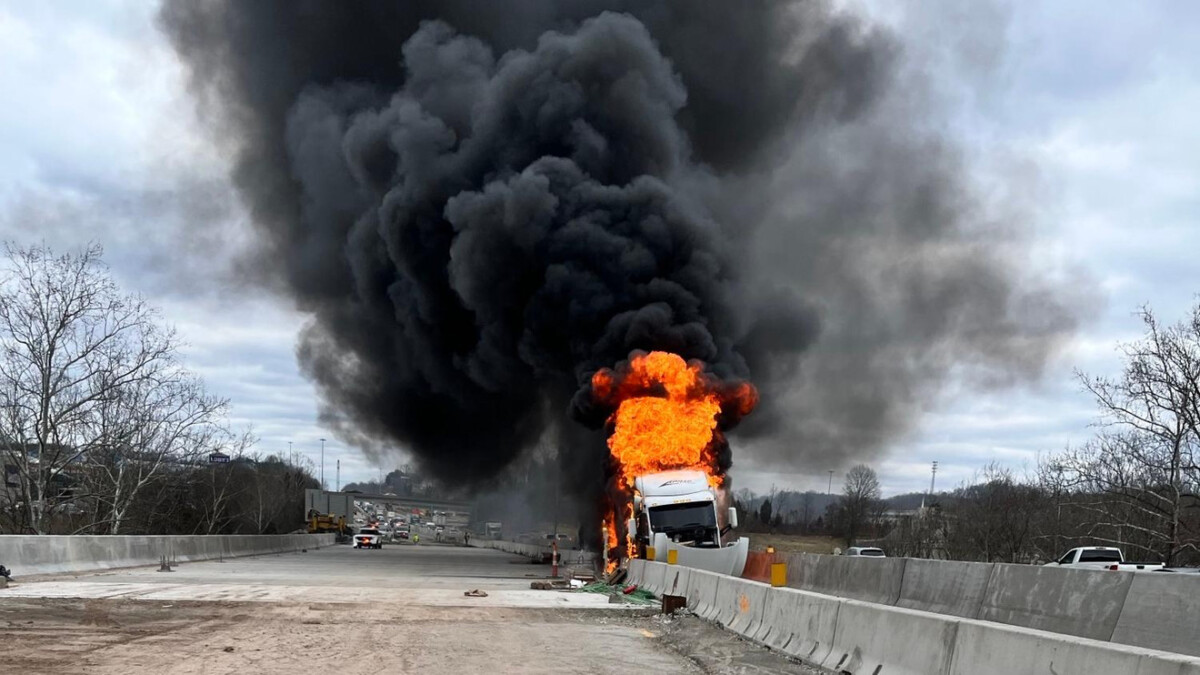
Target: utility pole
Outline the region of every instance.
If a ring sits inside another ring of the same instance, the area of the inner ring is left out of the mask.
[[[335,491],[340,492],[340,458],[336,462],[335,487]]]
[[[325,437],[320,439],[321,444],[320,463],[320,479],[321,489],[324,490],[326,489],[326,485],[324,479],[324,467]]]
[[[929,493],[931,500],[934,493],[936,475],[938,467],[938,461],[934,460],[932,463],[931,476],[931,483]]]
[[[831,495],[832,481],[833,476],[834,472],[833,470],[828,470],[829,478],[829,483],[827,489],[827,495]]]

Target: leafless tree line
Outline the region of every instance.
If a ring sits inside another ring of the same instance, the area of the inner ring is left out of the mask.
[[[278,458],[260,462],[248,457],[254,438],[227,427],[228,401],[212,395],[178,360],[179,337],[140,296],[122,293],[103,264],[100,247],[93,244],[78,254],[57,255],[45,246],[26,248],[6,246],[6,264],[0,279],[0,461],[4,469],[0,495],[0,531],[38,533],[216,532],[231,528],[235,503],[248,521],[235,527],[261,530],[269,526],[288,482],[296,483],[295,471],[308,475],[304,468]],[[231,458],[230,465],[208,466],[214,452]],[[259,496],[253,505],[243,503],[251,493]],[[266,468],[246,474],[249,466]]]
[[[735,496],[736,504],[751,515],[745,523],[749,530],[835,536],[849,545],[870,543],[884,546],[891,555],[1001,562],[1048,562],[1074,546],[1103,545],[1122,547],[1128,558],[1165,562],[1169,565],[1200,565],[1200,301],[1183,320],[1164,326],[1147,307],[1139,312],[1145,330],[1139,339],[1118,345],[1124,366],[1115,378],[1076,373],[1080,385],[1097,403],[1098,417],[1095,436],[1083,445],[1049,453],[1022,476],[996,462],[982,468],[974,479],[955,490],[934,495],[908,495],[882,500],[874,470],[864,465],[854,466],[846,475],[841,495],[773,490],[763,497],[743,488]],[[768,522],[755,515],[774,513]]]
[[[1100,377],[1077,373],[1081,386],[1094,397],[1100,412],[1096,435],[1087,444],[1048,455],[1030,476],[1019,478],[997,465],[988,466],[974,483],[937,498],[936,507],[920,517],[900,522],[890,537],[897,553],[974,560],[1026,562],[1055,560],[1067,548],[1084,545],[1109,545],[1124,548],[1126,556],[1184,566],[1200,563],[1200,306],[1196,305],[1184,320],[1164,326],[1147,307],[1140,311],[1145,333],[1137,340],[1119,345],[1124,365],[1118,377]]]

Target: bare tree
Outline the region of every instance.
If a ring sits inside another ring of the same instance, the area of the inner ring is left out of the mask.
[[[860,464],[851,468],[846,476],[840,507],[844,521],[846,545],[852,545],[870,522],[872,514],[878,510],[881,494],[879,482],[875,471],[865,464]]]
[[[158,327],[154,311],[138,296],[122,294],[103,266],[100,246],[93,245],[81,253],[56,256],[45,246],[22,249],[6,246],[7,264],[0,288],[0,445],[7,464],[16,468],[18,483],[17,509],[25,527],[39,533],[48,532],[55,511],[74,502],[77,491],[72,484],[71,473],[90,452],[106,446],[105,426],[97,418],[119,393],[161,376],[170,365],[176,339],[172,331]]]
[[[957,490],[946,501],[945,546],[952,558],[993,562],[1027,562],[1034,557],[1033,544],[1038,520],[1044,516],[1044,494],[1037,485],[1016,480],[1010,470],[995,463],[986,466],[971,484]]]
[[[1117,542],[1130,532],[1140,532],[1140,546],[1154,552],[1170,565],[1181,552],[1200,553],[1200,532],[1195,532],[1193,512],[1200,507],[1200,303],[1186,320],[1170,326],[1161,325],[1147,307],[1140,312],[1146,331],[1140,340],[1120,345],[1125,366],[1119,379],[1079,375],[1081,383],[1099,404],[1104,432],[1095,442],[1077,452],[1066,454],[1059,460],[1075,494],[1106,497],[1081,503],[1094,515],[1091,524],[1096,534]]]
[[[249,473],[246,487],[242,492],[241,506],[238,510],[252,525],[255,532],[261,534],[273,533],[279,523],[289,520],[288,508],[294,504],[296,494],[302,495],[308,474],[302,468],[288,463],[281,458],[273,455],[265,458],[252,456],[247,464]],[[294,520],[302,508],[302,498],[291,519]]]
[[[222,431],[221,424],[227,408],[227,401],[207,394],[199,380],[178,368],[166,368],[156,377],[137,381],[117,391],[100,406],[99,422],[102,426],[103,445],[89,453],[86,463],[88,481],[102,517],[92,524],[93,529],[114,534],[119,534],[126,515],[141,492],[150,482],[159,478],[167,464],[195,463],[210,452]]]
[[[227,527],[233,519],[229,506],[239,497],[244,486],[235,480],[234,465],[242,461],[244,455],[258,441],[249,429],[238,435],[225,430],[221,441],[212,449],[229,457],[229,463],[213,464],[208,471],[201,472],[200,506],[201,516],[197,524],[196,533],[209,534],[217,534]]]
[[[1157,557],[1173,565],[1181,554],[1190,554],[1194,559],[1200,539],[1200,525],[1197,521],[1199,484],[1196,476],[1188,472],[1173,473],[1173,449],[1163,446],[1155,437],[1128,430],[1123,432],[1107,431],[1082,447],[1065,451],[1051,460],[1053,471],[1062,477],[1063,489],[1058,508],[1066,510],[1068,518],[1060,519],[1059,526],[1071,539],[1117,545],[1138,553],[1140,557]]]

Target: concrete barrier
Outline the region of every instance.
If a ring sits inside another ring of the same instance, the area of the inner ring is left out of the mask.
[[[837,614],[835,634],[831,651],[820,665],[839,673],[844,672],[855,674],[922,675],[948,673],[953,656],[958,620],[947,616],[850,600],[843,600]],[[1009,673],[1032,672],[1017,670]]]
[[[733,577],[722,576],[718,584],[716,601],[718,608],[715,620],[730,630],[744,636],[750,637],[759,631],[764,613],[767,594],[771,587],[767,584]]]
[[[1133,579],[1111,638],[1113,642],[1200,656],[1200,575],[1179,575],[1167,573],[1140,573],[1131,575]]]
[[[1106,571],[1006,564],[996,564],[977,618],[1007,624],[1106,641],[1111,639],[1135,574]]]
[[[1200,675],[1200,660],[1134,647],[1063,635],[1014,626],[1006,626],[975,620],[960,620],[949,675],[1013,675],[1017,673],[1052,673],[1056,675],[1125,675]]]
[[[894,606],[900,596],[907,558],[875,558],[813,554],[792,554],[789,560],[788,586],[818,593]]]
[[[661,596],[664,583],[665,573],[668,566],[664,563],[647,562],[640,587],[641,587],[657,596]]]
[[[776,588],[767,593],[760,629],[750,637],[763,644],[813,665],[825,662],[833,646],[838,614],[843,600],[790,588]]]
[[[298,551],[302,549],[313,549],[334,544],[336,536],[332,534],[291,534],[287,535],[125,535],[108,536],[88,535],[65,536],[0,535],[0,563],[10,568],[16,576],[24,577],[53,574],[85,572],[107,569],[156,565],[164,555],[173,560],[184,562]]]
[[[669,566],[664,575],[662,594],[668,595],[686,596],[691,572],[691,568],[676,566]]]
[[[864,559],[852,557],[794,554],[789,559],[788,586],[818,593],[965,618],[974,618],[1077,636],[1200,656],[1200,623],[1193,618],[1200,615],[1200,577],[1151,573],[1138,574],[1035,566],[912,559]]]
[[[717,608],[716,604],[718,584],[721,575],[703,570],[692,570],[689,574],[687,592],[688,608],[699,616],[708,619],[715,619]],[[661,564],[659,563],[648,563],[648,565]]]
[[[628,583],[641,586],[644,578],[645,572],[646,561],[642,559],[634,559],[630,561],[627,574]]]
[[[482,548],[489,548],[527,557],[537,561],[550,562],[552,547],[548,545],[533,544],[491,539],[476,538],[470,540],[470,546]],[[596,556],[593,552],[581,549],[559,549],[559,564],[590,564]]]
[[[643,562],[646,577],[663,578],[656,587],[665,589],[685,582],[689,608],[698,615],[718,623],[732,631],[812,665],[852,675],[1013,675],[1021,672],[1066,675],[1200,675],[1200,659],[1039,630],[836,597],[790,588],[773,588],[760,582],[652,562]],[[1146,580],[1147,598],[1169,590],[1150,588],[1160,582]],[[917,569],[915,579],[923,578],[929,571]],[[935,599],[941,590],[922,596]]]
[[[900,594],[895,606],[967,618],[977,618],[995,565],[991,563],[982,563],[915,559],[910,559],[905,563]]]

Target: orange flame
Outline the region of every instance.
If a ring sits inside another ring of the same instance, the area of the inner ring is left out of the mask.
[[[611,518],[605,517],[602,522],[601,535],[604,543],[605,561],[605,573],[612,573],[617,567],[617,560],[609,554],[617,548],[618,544],[618,539],[614,522]]]
[[[691,469],[704,471],[715,488],[725,483],[717,458],[717,449],[725,444],[720,425],[723,413],[734,420],[752,411],[758,400],[757,390],[748,383],[726,384],[705,373],[703,364],[698,361],[687,362],[676,354],[656,351],[635,354],[620,372],[604,369],[594,374],[591,382],[594,399],[616,408],[609,419],[612,430],[607,443],[618,468],[620,487],[632,492],[637,476],[669,470]],[[618,547],[618,514],[622,510],[615,506],[604,521],[605,540],[610,550]],[[636,554],[635,542],[626,535],[625,552],[630,558]],[[633,518],[632,504],[627,506],[627,518]]]
[[[619,374],[607,369],[599,371],[592,377],[592,390],[598,399],[616,402],[617,407],[610,419],[614,429],[608,440],[608,448],[619,466],[623,486],[632,490],[636,476],[673,469],[697,469],[708,473],[713,486],[723,484],[723,477],[719,474],[714,440],[719,440],[718,417],[724,407],[740,417],[750,412],[757,403],[757,392],[749,383],[739,383],[731,387],[722,385],[704,373],[702,364],[698,361],[686,362],[676,354],[658,351],[636,355],[631,359],[628,372]]]

